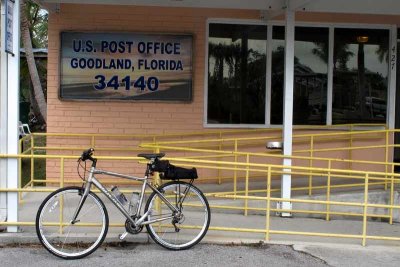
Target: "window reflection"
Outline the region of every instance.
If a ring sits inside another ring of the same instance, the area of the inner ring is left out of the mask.
[[[294,69],[293,124],[301,125],[326,124],[327,81],[329,34],[329,30],[326,28],[304,27],[295,27],[295,48]],[[273,26],[272,57],[272,63],[271,114],[271,124],[282,124],[283,116],[284,56],[284,26]]]
[[[245,25],[219,24],[211,23],[209,27],[208,100],[208,123],[239,124],[265,124],[265,92],[266,70],[266,49],[267,27],[259,25]]]
[[[271,43],[272,49],[272,59],[271,82],[271,124],[282,124],[283,120],[283,97],[284,75],[284,50],[285,44],[284,40],[285,34],[285,28],[282,26],[274,26],[272,35],[273,39]]]
[[[266,47],[267,27],[258,25],[244,25],[211,23],[209,27],[208,84],[208,123],[235,124],[265,124],[265,108],[271,108],[271,124],[280,125],[283,120],[283,88],[284,82],[285,26],[273,26],[272,39],[270,43],[272,48],[271,91],[270,107],[265,107],[266,71]],[[389,30],[371,29],[356,29],[334,28],[334,35],[332,117],[333,123],[381,123],[386,121],[388,76]],[[321,27],[295,27],[294,85],[293,108],[293,124],[298,125],[326,124],[327,102],[327,83],[329,43],[329,29]]]
[[[373,122],[379,123],[386,122],[387,92],[388,78],[388,54],[389,30],[363,29],[339,29],[335,29],[334,54],[333,98],[333,111],[332,116],[334,124],[363,122],[364,123]]]

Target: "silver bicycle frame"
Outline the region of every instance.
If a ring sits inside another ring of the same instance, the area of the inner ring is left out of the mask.
[[[76,221],[77,217],[90,191],[92,184],[93,184],[102,192],[133,225],[137,226],[144,225],[173,218],[175,216],[167,216],[162,218],[156,219],[149,221],[145,221],[145,220],[149,214],[150,210],[149,210],[144,214],[135,222],[131,217],[129,213],[109,190],[102,185],[101,182],[96,179],[94,175],[97,174],[102,174],[121,178],[139,181],[143,183],[141,191],[139,200],[139,204],[136,213],[140,212],[142,204],[144,197],[146,186],[149,186],[173,212],[175,214],[179,214],[179,210],[166,199],[162,193],[157,190],[154,186],[147,182],[149,177],[146,174],[143,179],[142,177],[131,176],[113,172],[97,169],[95,167],[91,167],[89,174],[88,179],[85,186],[85,189],[71,222],[73,225]]]

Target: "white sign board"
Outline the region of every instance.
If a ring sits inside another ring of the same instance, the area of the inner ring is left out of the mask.
[[[14,0],[7,0],[6,5],[6,16],[5,21],[6,27],[5,46],[5,50],[6,52],[11,54],[14,55],[13,50],[13,27],[14,19],[13,21],[14,5],[15,4]]]

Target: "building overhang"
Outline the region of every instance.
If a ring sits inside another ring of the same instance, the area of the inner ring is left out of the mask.
[[[400,1],[396,0],[308,0],[249,0],[245,1],[241,0],[156,0],[39,0],[39,2],[45,6],[55,9],[57,5],[65,3],[74,4],[93,4],[116,5],[156,6],[159,7],[179,7],[202,8],[242,9],[251,10],[269,11],[274,13],[283,11],[289,5],[293,11],[317,12],[336,13],[369,14],[382,15],[400,15]]]

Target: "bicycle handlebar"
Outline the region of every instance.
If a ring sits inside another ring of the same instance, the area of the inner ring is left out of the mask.
[[[85,161],[89,159],[89,160],[94,161],[94,159],[92,157],[94,150],[93,148],[89,148],[88,150],[83,151],[83,152],[80,158],[79,159],[83,161]]]

